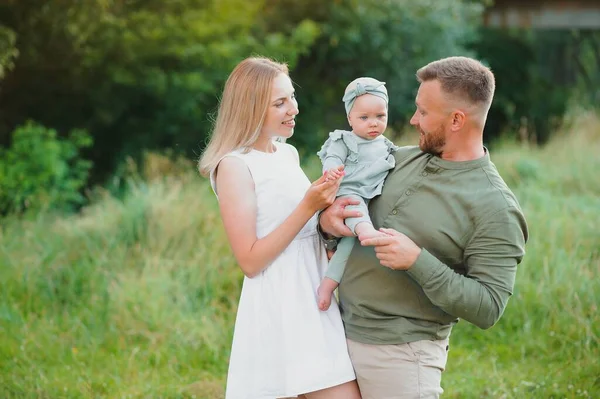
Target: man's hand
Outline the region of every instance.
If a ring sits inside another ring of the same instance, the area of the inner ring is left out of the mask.
[[[393,229],[382,228],[378,230],[386,234],[386,236],[372,237],[358,237],[362,246],[374,246],[376,255],[379,260],[381,265],[396,270],[407,270],[412,266],[422,251],[412,240],[405,235]]]
[[[335,200],[334,203],[321,213],[319,220],[320,225],[323,232],[336,237],[349,236],[354,236],[352,232],[344,223],[345,218],[362,216],[362,213],[358,211],[348,210],[344,209],[349,205],[357,205],[361,202],[347,197],[340,197]]]

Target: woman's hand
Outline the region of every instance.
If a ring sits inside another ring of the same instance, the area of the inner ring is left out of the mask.
[[[304,197],[303,200],[304,205],[314,213],[331,205],[334,201],[344,173],[343,172],[344,166],[342,164],[336,168],[331,169],[325,172],[321,177],[311,184]]]

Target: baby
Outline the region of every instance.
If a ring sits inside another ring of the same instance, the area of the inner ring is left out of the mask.
[[[345,164],[344,175],[337,196],[346,196],[358,200],[361,204],[349,206],[363,213],[363,217],[345,219],[345,223],[354,234],[368,237],[384,234],[375,229],[370,219],[367,207],[369,200],[380,194],[387,174],[395,165],[395,159],[392,153],[399,148],[382,135],[387,126],[388,96],[384,83],[368,77],[354,79],[347,87],[343,99],[349,124],[353,131],[336,130],[330,133],[329,137],[317,154],[322,161],[324,173],[334,175],[337,166]],[[343,237],[339,243],[336,251],[330,261],[326,274],[318,289],[318,306],[323,312],[329,308],[333,292],[338,286],[343,274],[346,263],[355,241],[354,237]]]

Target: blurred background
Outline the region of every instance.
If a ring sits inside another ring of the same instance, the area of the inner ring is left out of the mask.
[[[520,267],[515,294],[499,324],[485,333],[463,322],[457,326],[443,385],[448,398],[551,398],[600,397],[600,316],[600,174],[600,5],[599,1],[371,0],[0,0],[0,339],[0,398],[222,397],[236,307],[242,280],[223,233],[214,196],[194,166],[208,139],[224,82],[235,65],[245,57],[261,54],[289,64],[301,109],[292,142],[299,150],[306,173],[313,178],[320,173],[316,153],[330,130],[347,126],[341,97],[348,82],[359,76],[371,76],[386,82],[390,97],[390,123],[386,135],[401,145],[417,143],[407,122],[414,111],[415,70],[433,60],[455,54],[476,57],[493,69],[498,83],[484,139],[502,175],[520,199],[532,231],[527,256]]]

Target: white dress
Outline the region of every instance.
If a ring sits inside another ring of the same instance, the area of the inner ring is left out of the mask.
[[[264,270],[254,278],[244,277],[235,326],[227,382],[226,399],[269,399],[289,397],[341,384],[356,379],[348,354],[343,326],[337,304],[334,300],[328,311],[322,312],[317,308],[316,292],[327,265],[326,253],[316,231],[316,215],[305,226],[285,250]],[[257,235],[259,239],[267,235],[282,223],[301,201],[310,184],[308,179],[300,167],[296,150],[291,145],[275,142],[277,152],[267,153],[253,150],[248,153],[234,152],[228,155],[242,159],[246,163],[254,181],[257,206]],[[211,175],[211,184],[215,190],[215,177]]]

